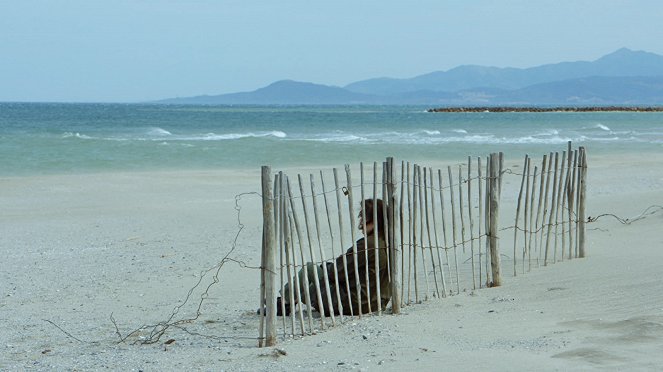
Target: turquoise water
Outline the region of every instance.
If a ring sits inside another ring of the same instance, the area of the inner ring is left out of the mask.
[[[19,175],[94,172],[100,171],[201,169],[258,167],[267,163],[275,168],[302,165],[340,165],[347,163],[382,161],[386,156],[415,161],[436,160],[463,161],[468,155],[477,156],[499,151],[519,159],[526,153],[537,155],[565,149],[567,141],[572,140],[575,146],[586,146],[590,155],[620,152],[658,152],[663,150],[663,113],[427,113],[424,107],[398,106],[189,106],[164,105],[0,103],[0,175]]]

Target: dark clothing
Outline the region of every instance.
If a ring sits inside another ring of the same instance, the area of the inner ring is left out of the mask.
[[[359,297],[357,291],[357,282],[360,286],[361,300],[361,314],[369,313],[369,287],[370,289],[370,303],[371,311],[384,310],[391,297],[391,286],[388,267],[388,256],[387,245],[384,239],[379,239],[378,243],[379,249],[375,249],[375,238],[372,234],[366,239],[362,238],[357,241],[357,262],[358,280],[355,271],[355,261],[352,247],[332,262],[317,266],[318,276],[318,282],[322,303],[318,301],[314,272],[316,265],[310,263],[299,272],[297,280],[300,286],[301,291],[308,290],[313,309],[319,310],[324,306],[325,315],[329,315],[330,311],[337,315],[341,313],[341,309],[338,302],[339,296],[342,306],[342,313],[346,315],[359,315]],[[331,299],[331,307],[327,294],[324,275],[322,271],[323,267],[327,269]],[[380,302],[378,298],[376,279],[376,271],[379,271],[380,293]],[[286,302],[289,298],[288,285],[282,296]],[[305,288],[304,274],[308,277],[309,287]],[[336,285],[336,276],[334,264],[338,273],[338,289]],[[344,265],[344,257],[348,265]],[[302,301],[305,295],[302,291]],[[368,272],[368,284],[366,276]]]

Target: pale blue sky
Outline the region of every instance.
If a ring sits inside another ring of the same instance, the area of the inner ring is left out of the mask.
[[[522,67],[572,60],[593,60],[623,47],[663,54],[663,0],[479,0],[373,1],[351,0],[320,1],[131,0],[42,0],[0,0],[0,101],[133,102],[165,98],[255,90],[277,80],[289,79],[341,86],[362,79],[377,77],[405,78],[467,64]]]

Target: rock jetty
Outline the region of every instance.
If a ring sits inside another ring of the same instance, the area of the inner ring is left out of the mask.
[[[521,107],[500,106],[496,107],[452,107],[432,108],[427,110],[427,112],[446,112],[450,113],[469,112],[555,112],[663,112],[663,106],[640,107],[636,106],[603,106],[581,107]]]

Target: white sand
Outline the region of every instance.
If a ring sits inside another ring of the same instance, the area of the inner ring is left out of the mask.
[[[657,370],[663,364],[663,282],[660,278],[663,256],[662,211],[627,226],[608,216],[588,225],[588,258],[559,263],[513,278],[505,272],[503,287],[475,291],[404,308],[401,316],[369,317],[300,339],[278,340],[284,356],[271,348],[257,349],[258,270],[261,229],[260,198],[247,194],[240,199],[243,228],[231,257],[244,263],[227,262],[203,305],[199,319],[183,326],[206,337],[171,328],[155,345],[133,345],[134,337],[119,345],[111,312],[123,335],[143,325],[165,321],[197,281],[202,270],[212,267],[228,252],[239,229],[234,196],[241,192],[259,192],[259,169],[248,171],[134,173],[0,178],[0,325],[0,370],[50,369],[63,370],[290,370],[294,369],[429,370]],[[652,204],[662,205],[663,157],[650,160],[594,158],[590,155],[588,216],[611,212],[623,217],[635,217]],[[201,291],[197,289],[175,319],[194,317]],[[516,195],[505,198],[507,203],[513,203]],[[209,273],[202,285],[210,283]]]

